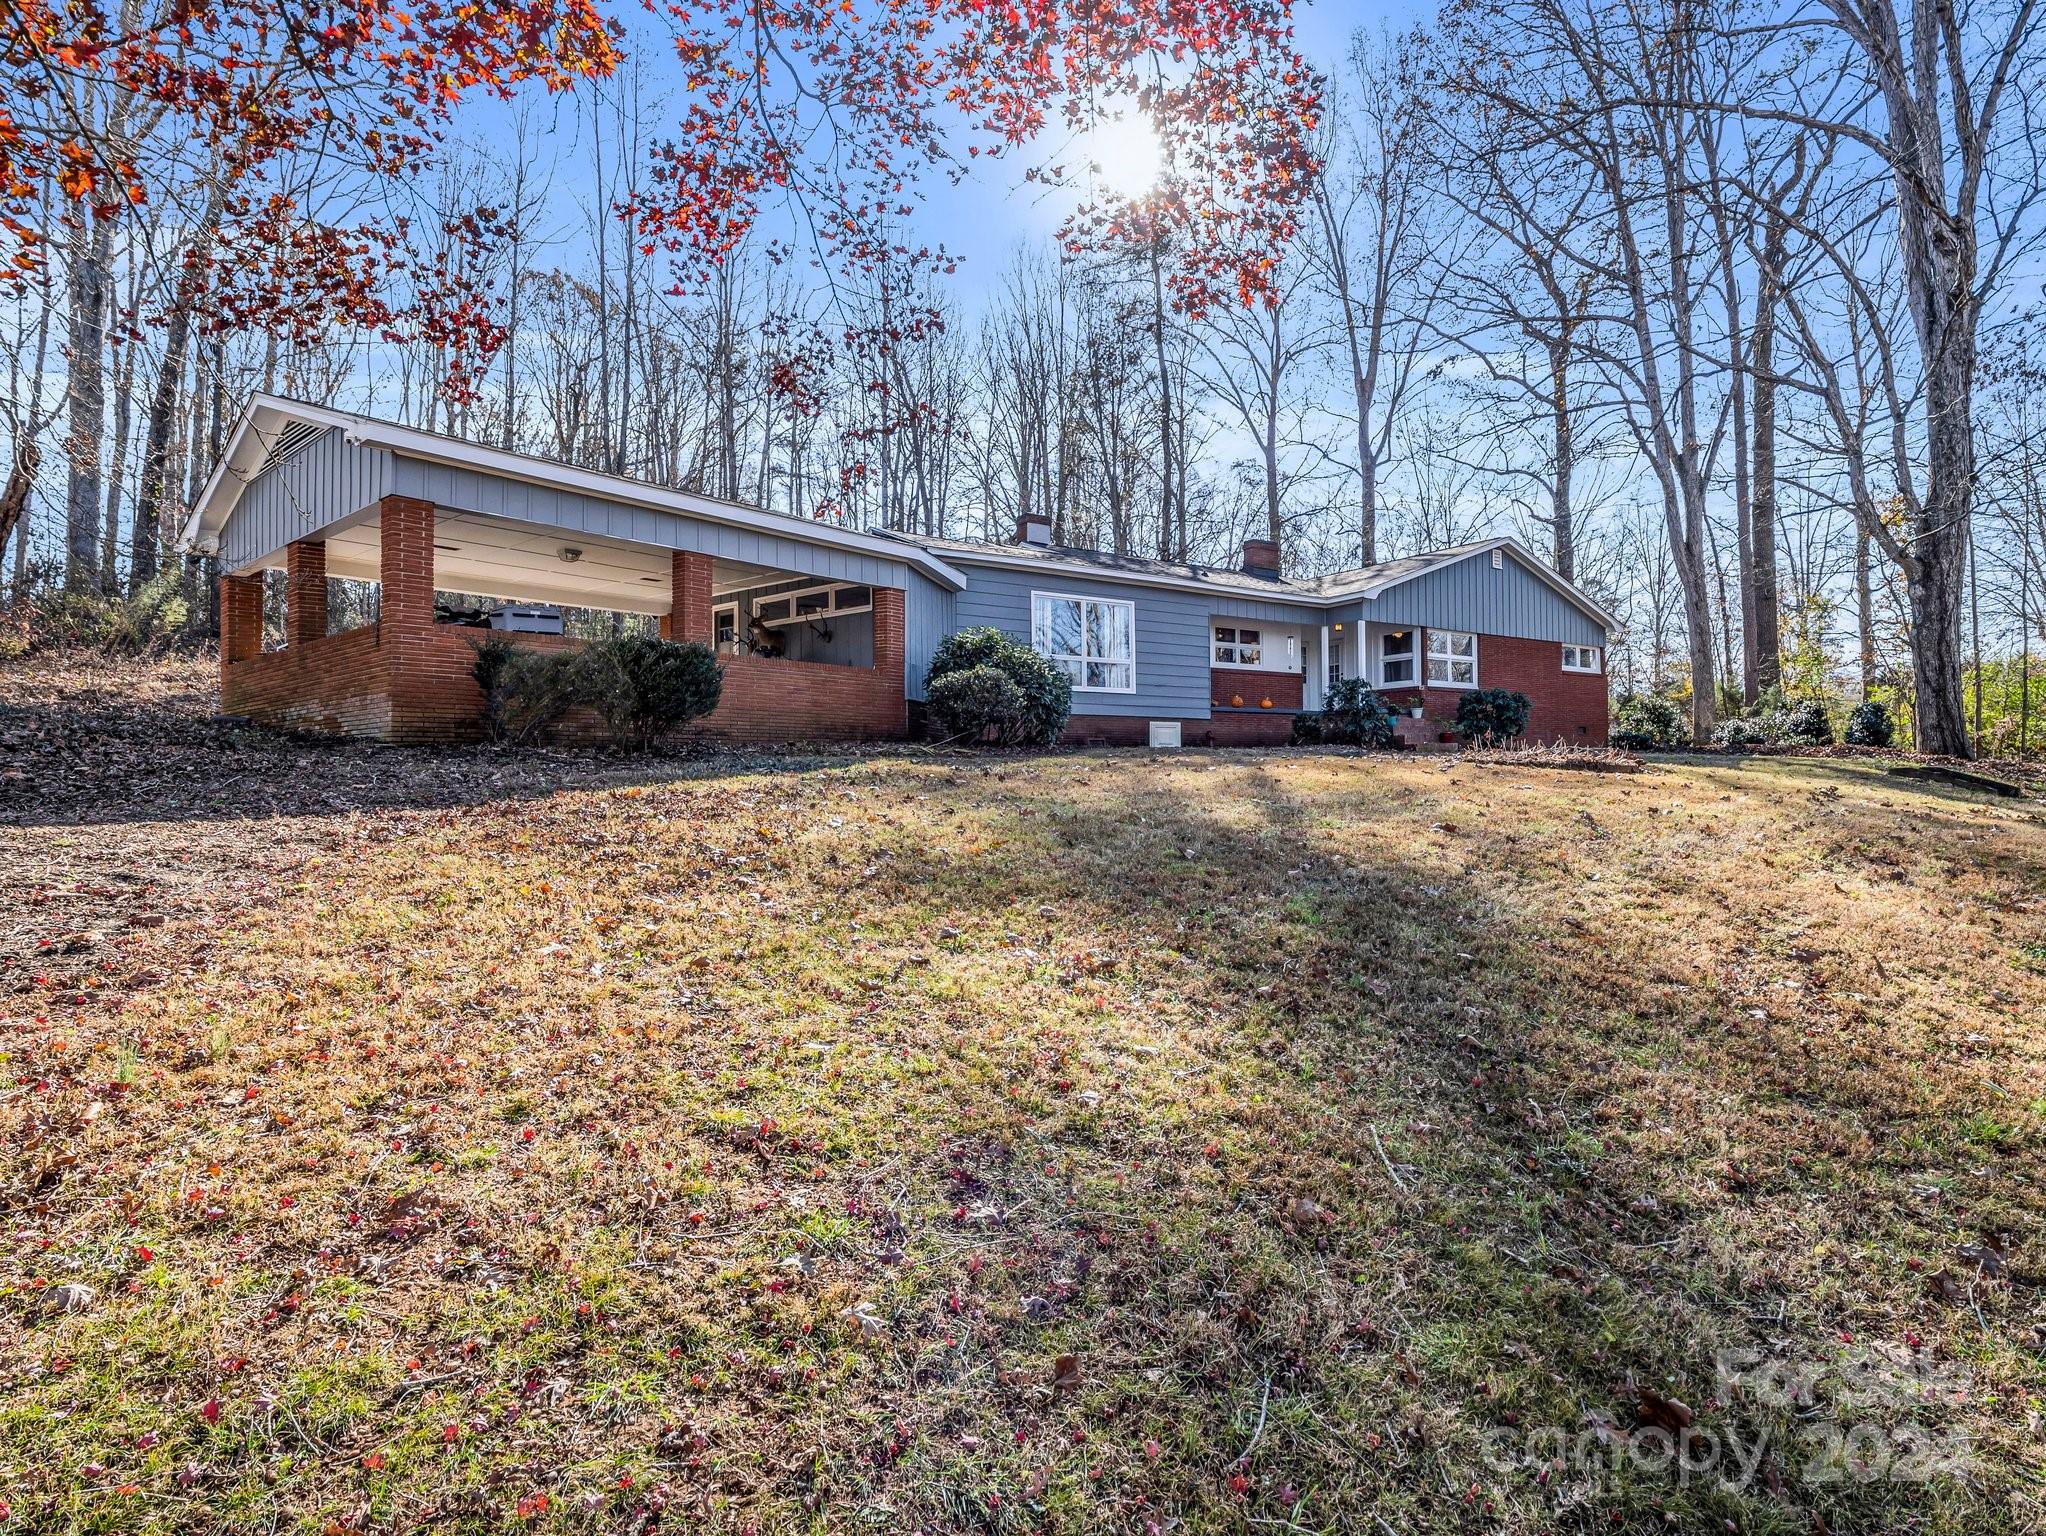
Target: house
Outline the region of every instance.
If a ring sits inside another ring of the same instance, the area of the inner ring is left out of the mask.
[[[1319,708],[1330,680],[1361,676],[1422,718],[1402,722],[1403,735],[1432,741],[1470,687],[1513,687],[1533,700],[1529,736],[1586,744],[1607,739],[1606,646],[1615,621],[1511,539],[1493,539],[1315,579],[1282,578],[1275,544],[1247,540],[1239,569],[1199,567],[1053,545],[1048,520],[1025,516],[1014,543],[994,544],[851,530],[679,492],[324,407],[260,395],[244,413],[185,530],[185,547],[220,559],[222,709],[282,727],[417,743],[474,737],[481,701],[469,673],[479,632],[436,614],[436,591],[656,615],[664,634],[714,645],[727,671],[721,705],[693,729],[719,739],[755,741],[886,739],[909,735],[934,647],[949,632],[994,625],[1052,657],[1075,681],[1071,740],[1138,744],[1175,725],[1187,744],[1282,743],[1297,711]],[[379,581],[376,622],[329,634],[326,578]],[[285,644],[264,649],[262,574],[286,572]],[[516,643],[547,648],[576,644],[558,635],[517,634]]]

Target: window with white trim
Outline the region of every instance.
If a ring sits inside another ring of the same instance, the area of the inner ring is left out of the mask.
[[[873,588],[845,583],[829,583],[753,599],[752,615],[760,624],[773,628],[872,611]]]
[[[1477,669],[1477,638],[1474,633],[1433,629],[1427,629],[1426,680],[1431,686],[1474,687],[1478,686]]]
[[[1216,625],[1213,629],[1213,663],[1220,666],[1259,667],[1263,660],[1263,639],[1261,629]]]
[[[1134,655],[1134,604],[1126,601],[1080,597],[1049,593],[1032,593],[1032,646],[1067,674],[1077,691],[1133,692],[1135,688]]]
[[[1561,647],[1562,670],[1571,672],[1596,673],[1601,672],[1601,650],[1597,647],[1566,644]]]
[[[738,605],[734,603],[715,604],[712,609],[713,629],[713,645],[720,648],[736,645],[738,637]]]
[[[1408,629],[1383,632],[1379,638],[1379,686],[1393,686],[1412,685],[1416,680],[1416,631]]]

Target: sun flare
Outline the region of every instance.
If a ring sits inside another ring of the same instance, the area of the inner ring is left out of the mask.
[[[1086,139],[1088,169],[1094,183],[1101,191],[1132,200],[1153,190],[1163,166],[1163,150],[1154,124],[1142,110],[1131,107],[1104,115],[1093,126]]]

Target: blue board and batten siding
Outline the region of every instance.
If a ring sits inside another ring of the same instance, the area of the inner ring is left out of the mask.
[[[966,563],[970,584],[952,597],[957,628],[990,626],[1030,643],[1032,592],[1125,601],[1133,604],[1136,688],[1132,693],[1074,690],[1074,714],[1208,719],[1211,705],[1211,619],[1216,615],[1277,623],[1319,623],[1318,610],[1257,599],[1107,581],[1051,569],[1014,569]]]
[[[394,456],[385,450],[348,442],[341,428],[330,426],[250,482],[223,528],[220,555],[224,569],[236,571],[272,557],[297,540],[311,536],[376,505],[393,488],[396,471]]]
[[[1511,551],[1503,551],[1500,569],[1493,569],[1487,555],[1480,554],[1421,573],[1371,599],[1340,606],[1330,613],[1330,621],[1363,621],[1470,631],[1475,633],[1594,646],[1605,646],[1608,638],[1600,622],[1520,562]]]

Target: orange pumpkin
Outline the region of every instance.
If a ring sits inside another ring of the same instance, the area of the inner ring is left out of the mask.
[[[1241,707],[1245,701],[1239,693],[1231,696],[1231,703],[1232,707]]]
[[[1264,709],[1270,709],[1274,707],[1274,702],[1271,697],[1267,696],[1260,700],[1260,707]]]

